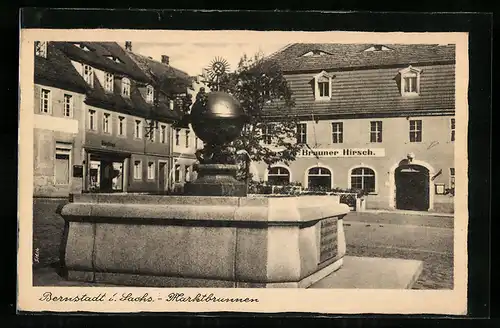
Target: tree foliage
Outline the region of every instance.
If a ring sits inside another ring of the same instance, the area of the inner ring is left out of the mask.
[[[260,52],[251,57],[243,56],[234,72],[222,75],[217,81],[209,81],[208,85],[212,91],[218,90],[230,93],[239,101],[248,118],[248,122],[238,139],[232,142],[238,153],[243,153],[246,158],[243,177],[248,180],[250,161],[263,162],[269,166],[279,162],[287,163],[294,160],[300,148],[296,141],[296,135],[297,119],[291,115],[282,115],[295,105],[290,88],[282,72],[276,64],[265,60]]]

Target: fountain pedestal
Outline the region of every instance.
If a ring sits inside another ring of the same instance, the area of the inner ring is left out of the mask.
[[[340,204],[335,196],[278,197],[221,197],[81,194],[74,197],[73,202],[63,207],[61,213],[66,222],[63,247],[64,253],[64,266],[69,280],[122,285],[168,287],[281,287],[306,288],[340,267],[346,250],[342,217],[349,211],[347,205]]]
[[[230,196],[243,197],[247,195],[246,183],[236,180],[237,165],[229,164],[199,164],[197,167],[198,175],[197,179],[193,182],[185,185],[184,194],[190,196]]]

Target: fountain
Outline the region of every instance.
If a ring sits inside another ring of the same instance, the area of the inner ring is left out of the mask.
[[[59,210],[65,221],[65,230],[62,242],[63,255],[61,259],[67,279],[71,280],[118,285],[161,287],[224,287],[307,288],[341,267],[346,250],[342,218],[349,212],[347,205],[339,204],[338,199],[330,196],[315,196],[247,197],[245,184],[235,179],[236,170],[235,151],[229,144],[239,136],[245,123],[245,115],[238,102],[231,95],[221,92],[211,92],[194,103],[189,119],[197,136],[205,142],[205,148],[197,153],[198,161],[198,179],[186,185],[184,196],[89,194],[74,195],[71,202]]]

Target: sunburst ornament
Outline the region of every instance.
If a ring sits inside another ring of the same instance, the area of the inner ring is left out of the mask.
[[[207,72],[208,76],[211,80],[218,80],[218,79],[229,71],[230,67],[229,63],[224,59],[221,57],[215,57],[207,68]]]

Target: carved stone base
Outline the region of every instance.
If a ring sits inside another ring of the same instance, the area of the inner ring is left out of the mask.
[[[247,195],[246,183],[237,180],[235,178],[238,167],[237,165],[220,164],[201,164],[197,166],[198,172],[198,177],[194,182],[185,184],[184,194],[191,196],[224,196],[243,197]]]

